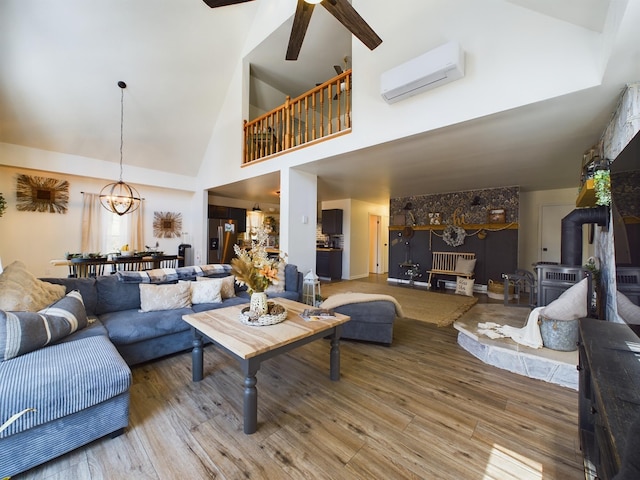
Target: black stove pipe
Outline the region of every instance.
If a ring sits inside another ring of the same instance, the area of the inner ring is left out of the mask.
[[[605,206],[590,208],[580,208],[574,210],[562,219],[561,224],[561,265],[578,266],[582,264],[582,245],[583,237],[582,228],[583,224],[596,224],[600,226],[604,226],[608,225],[609,209]]]

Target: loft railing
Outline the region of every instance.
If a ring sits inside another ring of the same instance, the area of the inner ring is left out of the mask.
[[[244,149],[243,164],[248,164],[272,155],[280,154],[289,150],[311,144],[335,135],[345,133],[351,130],[351,71],[350,69],[292,100],[288,97],[283,105],[251,121],[244,121]]]

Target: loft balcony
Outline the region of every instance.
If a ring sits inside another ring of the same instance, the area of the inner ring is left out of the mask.
[[[351,68],[292,100],[288,97],[283,105],[251,121],[244,121],[244,143],[243,166],[326,140],[333,137],[351,132]]]

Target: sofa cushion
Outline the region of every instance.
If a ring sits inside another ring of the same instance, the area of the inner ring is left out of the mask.
[[[1,439],[69,415],[105,401],[128,390],[131,382],[131,371],[109,340],[102,335],[89,338],[49,346],[0,364],[0,419],[8,419],[14,414],[28,408],[36,409],[21,417],[0,434]]]
[[[565,291],[556,299],[548,305],[542,308],[540,314],[550,319],[559,320],[572,320],[585,317],[587,316],[587,306],[588,278],[584,278],[579,282],[575,284]]]
[[[291,292],[298,292],[299,295],[301,295],[301,276],[296,265],[292,264],[286,264],[284,269],[285,275],[285,279],[284,283],[286,291]]]
[[[139,284],[140,294],[141,306],[140,308],[142,312],[147,312],[191,307],[191,295],[190,284],[186,282],[175,284],[163,284],[159,285],[149,284]]]
[[[190,308],[181,308],[179,309],[149,312],[141,312],[137,309],[128,310],[106,313],[100,316],[100,320],[107,329],[111,340],[116,346],[130,344],[187,330],[191,327],[181,319],[183,315],[191,314],[195,311]]]
[[[11,311],[28,311],[35,312],[60,299],[65,296],[65,288],[60,285],[55,285],[38,279],[28,271],[25,264],[19,261],[14,261],[6,267],[0,275],[0,310]]]
[[[78,291],[72,291],[63,298],[48,307],[37,312],[6,312],[0,309],[0,361],[5,361],[41,348],[74,332],[85,327],[87,323],[87,318],[81,295]]]
[[[112,275],[108,276],[101,276],[97,277],[96,282],[98,296],[95,314],[100,315],[104,313],[140,308],[140,294],[139,285],[135,283],[126,283],[118,281],[117,275]]]
[[[636,305],[625,295],[621,292],[617,290],[616,295],[617,314],[627,323],[630,324],[640,324],[640,307]]]
[[[180,281],[180,283],[187,283],[189,284],[192,306],[193,304],[216,303],[221,303],[222,299],[220,290],[221,286],[221,283],[217,282]]]
[[[220,285],[220,291],[222,299],[227,299],[232,298],[236,296],[235,287],[235,277],[232,275],[228,275],[220,278],[204,277],[198,277],[196,281],[203,281],[214,282]]]
[[[97,290],[96,279],[93,277],[82,277],[78,278],[40,278],[44,281],[53,284],[65,286],[67,293],[73,290],[78,290],[82,296],[87,316],[91,316],[95,315],[97,306]]]
[[[231,306],[244,304],[248,304],[250,302],[250,298],[247,292],[241,292],[239,295],[232,298],[226,299],[221,303],[213,303],[193,304],[192,307],[193,312],[199,312],[221,308],[225,308]]]

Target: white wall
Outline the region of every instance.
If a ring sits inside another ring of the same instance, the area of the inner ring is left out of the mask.
[[[321,210],[334,209],[343,209],[343,234],[344,246],[342,260],[342,278],[351,280],[359,278],[366,278],[369,274],[369,248],[370,244],[369,233],[369,215],[376,215],[382,218],[381,230],[383,243],[387,244],[389,220],[389,204],[381,205],[350,199],[324,201],[321,205]],[[386,272],[386,260],[388,256],[388,244],[382,251],[382,258],[385,259],[383,268]]]
[[[0,165],[0,189],[8,203],[6,212],[0,219],[0,257],[4,266],[16,260],[24,262],[33,274],[40,277],[44,276],[63,277],[68,275],[68,267],[52,267],[50,260],[63,258],[66,252],[75,253],[80,252],[81,236],[82,192],[97,193],[107,184],[104,180],[72,175],[65,175],[39,170],[29,170],[4,166]],[[157,239],[153,237],[153,216],[155,211],[182,213],[183,230],[190,238],[194,224],[200,220],[192,215],[190,207],[194,193],[134,184],[144,198],[144,242],[149,245],[158,241],[159,249],[169,254],[177,254],[182,237],[167,239]],[[16,174],[22,174],[66,180],[70,183],[68,210],[66,214],[16,211]]]
[[[575,205],[578,192],[577,188],[560,189],[528,192],[520,192],[518,263],[518,267],[525,270],[532,271],[532,265],[540,260],[540,233],[539,228],[541,207],[548,205]],[[583,260],[594,254],[594,246],[588,244],[588,239],[586,233],[586,224],[583,228]],[[558,225],[555,237],[559,247],[561,240],[561,225]]]

